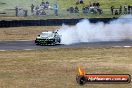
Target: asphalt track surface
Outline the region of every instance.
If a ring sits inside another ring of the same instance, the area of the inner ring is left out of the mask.
[[[67,45],[62,44],[54,46],[41,46],[35,45],[34,41],[0,41],[0,51],[13,50],[31,50],[40,49],[55,48],[78,48],[82,47],[80,48],[91,47],[97,48],[106,47],[132,47],[132,41],[117,41],[103,42],[96,42],[86,43],[82,43]]]

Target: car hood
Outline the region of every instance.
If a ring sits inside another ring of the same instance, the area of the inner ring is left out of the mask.
[[[41,36],[36,38],[40,39],[54,39],[54,37],[49,37],[48,37]]]

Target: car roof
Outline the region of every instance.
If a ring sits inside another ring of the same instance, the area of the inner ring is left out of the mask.
[[[50,33],[54,33],[51,31],[47,31],[49,32],[42,32],[42,34],[47,33],[52,34]]]

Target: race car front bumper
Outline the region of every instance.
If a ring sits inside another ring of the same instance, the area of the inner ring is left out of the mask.
[[[55,39],[36,39],[35,42],[35,44],[40,45],[51,45],[55,44]]]

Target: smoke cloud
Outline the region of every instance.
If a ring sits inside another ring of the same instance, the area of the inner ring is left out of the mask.
[[[132,15],[126,15],[128,16],[123,16],[116,20],[109,22],[109,24],[106,24],[102,22],[94,23],[90,23],[89,20],[85,19],[81,21],[74,26],[62,25],[62,26],[59,30],[58,32],[61,36],[61,43],[64,44],[71,44],[83,42],[91,42],[108,41],[119,41],[128,40],[132,40],[132,19],[130,19],[128,18],[132,18]],[[128,19],[126,19],[127,17]]]

